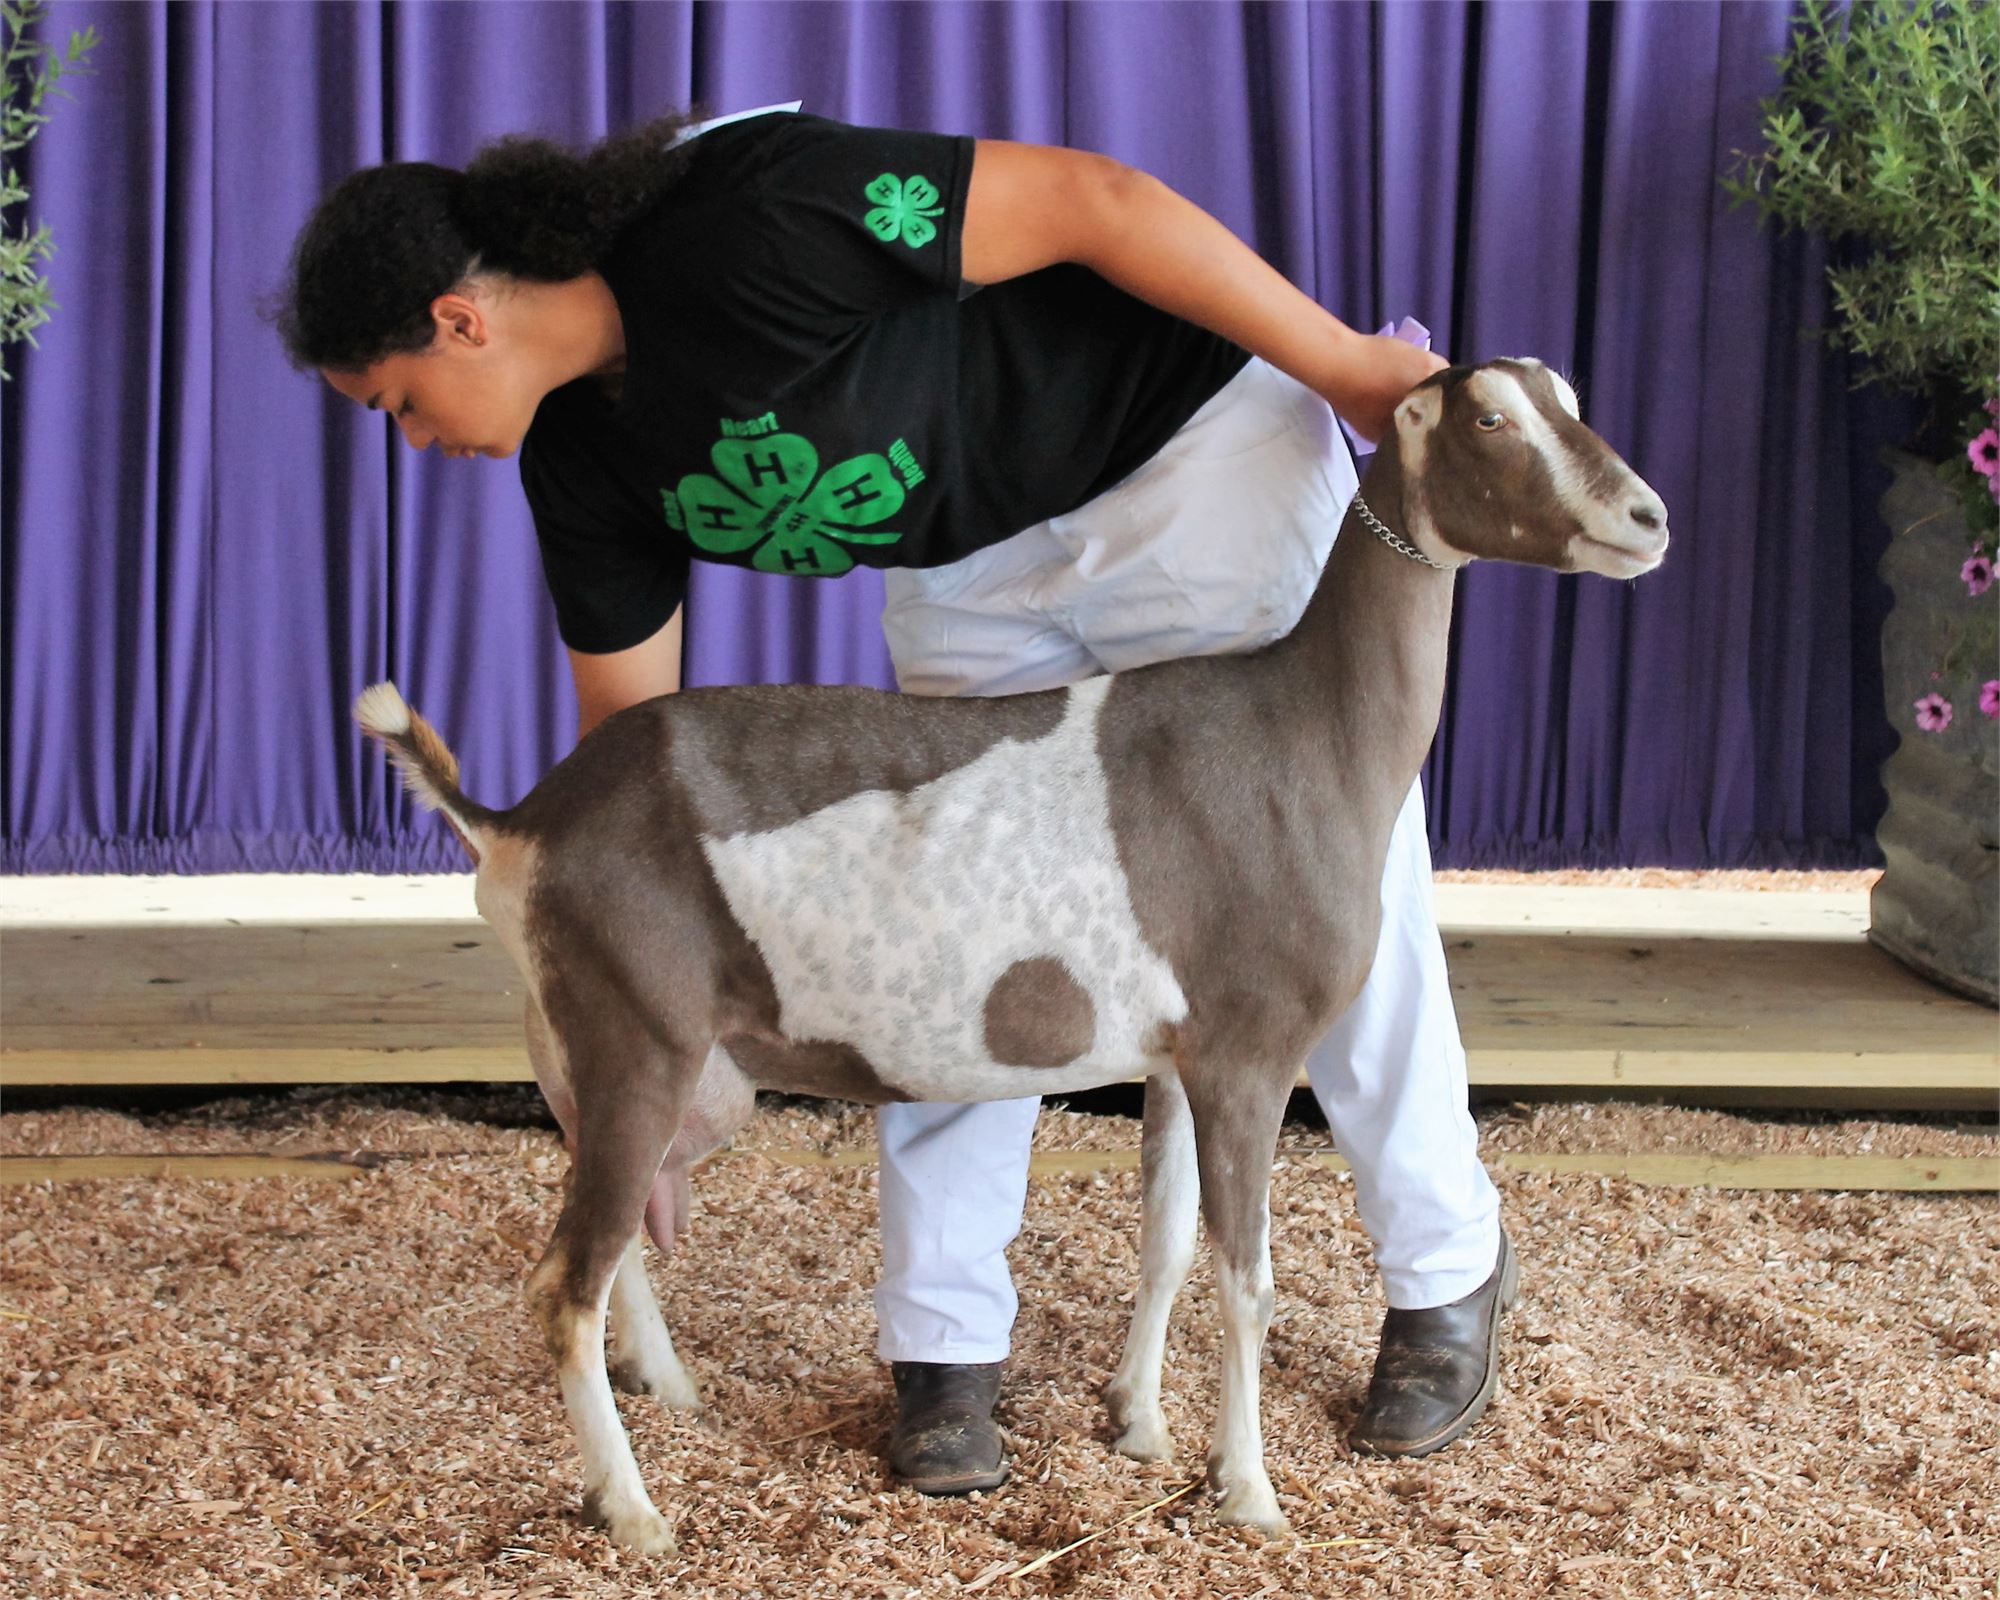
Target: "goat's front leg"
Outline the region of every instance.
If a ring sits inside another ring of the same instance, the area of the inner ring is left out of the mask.
[[[557,1368],[562,1393],[583,1457],[585,1518],[606,1528],[614,1542],[647,1553],[669,1553],[675,1548],[668,1526],[648,1497],[616,1408],[605,1365],[605,1309],[622,1263],[636,1272],[637,1229],[649,1189],[679,1123],[686,1092],[611,1106],[582,1105],[578,1121],[576,1157],[568,1199],[545,1254],[529,1278],[526,1294]],[[659,1314],[647,1287],[644,1299],[657,1323]]]
[[[1275,1535],[1288,1531],[1264,1462],[1260,1409],[1260,1360],[1275,1301],[1269,1251],[1269,1186],[1277,1138],[1295,1067],[1283,1075],[1252,1071],[1206,1088],[1198,1083],[1190,1087],[1203,1209],[1214,1253],[1224,1341],[1220,1404],[1208,1458],[1208,1480],[1218,1494],[1222,1521],[1255,1526]]]
[[[1120,1453],[1138,1460],[1166,1460],[1172,1456],[1172,1440],[1160,1406],[1162,1366],[1171,1311],[1194,1258],[1199,1185],[1193,1124],[1186,1093],[1177,1075],[1163,1072],[1148,1079],[1142,1145],[1143,1194],[1141,1236],[1142,1274],[1122,1360],[1104,1395],[1113,1422],[1123,1430],[1113,1447]]]

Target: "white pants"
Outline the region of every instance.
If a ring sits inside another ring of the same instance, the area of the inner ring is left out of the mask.
[[[902,690],[923,695],[999,695],[1046,689],[1171,658],[1245,651],[1288,633],[1306,605],[1358,480],[1330,409],[1310,390],[1255,358],[1142,467],[1085,505],[942,569],[888,571],[884,629]],[[1464,1063],[1435,916],[1421,790],[1414,785],[1392,830],[1382,891],[1383,926],[1374,966],[1360,995],[1306,1062],[1311,1084],[1355,1177],[1357,1202],[1391,1306],[1413,1310],[1452,1302],[1479,1287],[1493,1272],[1499,1248],[1498,1198],[1478,1159]],[[1004,1253],[1020,1229],[1037,1098],[967,1105],[909,1103],[878,1109],[883,1274],[875,1292],[882,1360],[980,1363],[1004,1359],[1017,1303]]]

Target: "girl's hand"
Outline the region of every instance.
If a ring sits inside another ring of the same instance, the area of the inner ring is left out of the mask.
[[[1396,406],[1425,377],[1450,365],[1443,357],[1390,335],[1356,335],[1332,382],[1321,392],[1338,415],[1369,443],[1378,443],[1391,427]]]

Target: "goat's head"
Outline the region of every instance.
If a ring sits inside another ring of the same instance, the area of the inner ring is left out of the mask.
[[[1402,470],[1402,519],[1408,537],[1433,558],[1450,565],[1469,559],[1499,559],[1629,579],[1657,567],[1668,546],[1667,513],[1662,499],[1581,419],[1575,393],[1565,380],[1537,359],[1516,358],[1445,369],[1430,376],[1400,403],[1395,414],[1396,443]]]

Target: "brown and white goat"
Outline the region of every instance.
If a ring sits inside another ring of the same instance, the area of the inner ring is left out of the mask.
[[[686,1170],[748,1118],[756,1086],[861,1101],[986,1099],[1070,1091],[1145,1075],[1143,1274],[1124,1357],[1107,1394],[1126,1453],[1152,1459],[1171,1451],[1158,1394],[1168,1313],[1192,1259],[1197,1198],[1212,1240],[1225,1334],[1221,1402],[1208,1460],[1225,1521],[1284,1527],[1262,1456],[1258,1365],[1272,1306],[1267,1194],[1276,1136],[1303,1058],[1363,985],[1378,940],[1379,890],[1391,825],[1431,742],[1441,703],[1455,568],[1482,557],[1631,578],[1658,564],[1668,543],[1663,503],[1579,418],[1570,386],[1534,360],[1505,360],[1433,374],[1402,401],[1299,624],[1285,640],[1248,655],[1181,660],[1015,699],[923,699],[850,688],[756,687],[683,691],[610,717],[509,811],[488,810],[461,794],[451,753],[388,683],[364,692],[355,713],[477,858],[477,899],[526,979],[535,1070],[575,1148],[568,1202],[527,1288],[581,1443],[588,1514],[636,1549],[671,1549],[619,1421],[603,1356],[607,1302],[616,1309],[623,1386],[694,1404],[638,1255],[641,1216],[663,1246],[685,1211]]]

